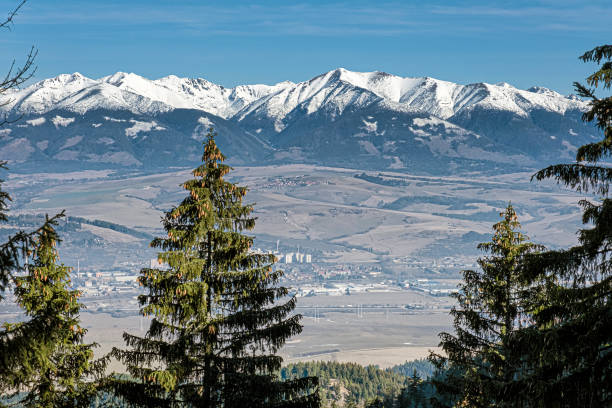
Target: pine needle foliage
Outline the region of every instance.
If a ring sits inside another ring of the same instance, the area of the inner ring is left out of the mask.
[[[466,270],[462,272],[464,280],[455,296],[458,305],[451,310],[456,334],[442,333],[440,345],[445,355],[433,353],[430,358],[439,369],[447,371],[443,381],[433,381],[439,394],[438,403],[442,405],[454,400],[471,407],[492,407],[515,406],[510,402],[514,396],[504,394],[505,387],[520,374],[520,363],[514,358],[507,341],[510,335],[528,324],[530,317],[522,305],[522,294],[525,287],[517,270],[522,258],[544,248],[529,241],[527,237],[519,231],[520,224],[514,209],[510,203],[500,215],[502,220],[493,226],[494,233],[491,241],[479,244],[478,248],[489,254],[478,259],[480,270]]]
[[[273,269],[274,255],[252,253],[253,237],[243,233],[254,228],[253,206],[242,203],[248,189],[229,182],[223,178],[231,171],[215,142],[215,133],[210,129],[205,142],[202,164],[192,171],[194,178],[181,185],[189,193],[181,203],[167,212],[162,221],[167,237],[153,239],[151,245],[160,249],[159,261],[168,267],[142,269],[139,281],[147,293],[140,296],[141,314],[153,318],[145,337],[123,334],[128,350],[113,349],[113,355],[124,363],[132,379],[115,380],[111,383],[115,393],[134,406],[161,407],[315,407],[319,405],[315,377],[283,382],[276,376],[283,360],[275,354],[288,338],[301,332],[300,315],[292,315],[296,302],[295,297],[289,297],[287,288],[278,285],[283,272]]]
[[[0,302],[6,302],[5,296],[8,290],[14,292],[17,301],[25,313],[27,320],[17,323],[3,323],[0,329],[0,396],[18,393],[17,402],[25,396],[27,406],[82,406],[95,384],[89,380],[96,371],[100,372],[103,361],[90,362],[91,345],[80,344],[84,331],[79,331],[77,293],[69,288],[68,268],[55,264],[57,255],[53,246],[59,241],[54,227],[62,216],[63,212],[53,217],[47,217],[42,225],[33,231],[19,231],[0,244]],[[2,190],[0,181],[0,222],[7,222],[6,214],[11,197],[8,193]],[[0,162],[0,168],[5,168],[5,162]],[[27,259],[33,260],[34,264],[28,264]]]
[[[585,122],[593,122],[604,133],[601,141],[585,145],[578,149],[575,163],[551,166],[540,171],[532,177],[537,180],[552,178],[565,185],[580,191],[592,191],[598,198],[581,200],[584,228],[579,231],[577,245],[568,249],[544,252],[527,258],[521,269],[525,280],[541,281],[524,300],[533,313],[534,324],[513,336],[512,346],[527,364],[521,381],[516,384],[513,391],[518,391],[524,406],[587,407],[612,407],[612,200],[609,196],[609,188],[612,177],[610,158],[612,154],[612,97],[598,98],[595,91],[598,87],[609,91],[612,84],[612,45],[603,45],[585,53],[579,58],[585,62],[595,62],[600,68],[586,80],[587,85],[574,84],[579,95],[590,100],[590,109],[582,115]]]
[[[29,318],[28,321],[11,324],[4,324],[4,328],[11,338],[8,344],[18,342],[25,335],[31,334],[33,327],[41,332],[34,335],[36,343],[30,345],[32,349],[26,350],[20,365],[14,367],[7,376],[14,391],[19,393],[20,403],[27,407],[80,407],[88,405],[96,392],[95,376],[100,377],[105,367],[105,360],[93,361],[93,349],[96,344],[83,344],[83,338],[87,331],[79,325],[79,314],[81,307],[78,301],[80,294],[78,290],[70,289],[69,267],[57,263],[59,259],[56,247],[59,239],[53,227],[57,222],[48,218],[34,241],[35,245],[31,252],[33,262],[27,265],[27,273],[15,278],[17,302]]]

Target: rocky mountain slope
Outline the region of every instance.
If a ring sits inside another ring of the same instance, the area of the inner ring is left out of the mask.
[[[193,165],[199,159],[201,139],[211,125],[219,132],[219,144],[234,164],[309,163],[357,168],[402,170],[429,173],[443,173],[489,169],[536,167],[562,159],[570,160],[577,146],[598,138],[597,130],[581,122],[581,114],[587,107],[586,102],[539,87],[521,90],[504,83],[495,85],[482,83],[462,85],[430,78],[404,78],[381,72],[359,73],[339,68],[301,83],[283,82],[273,85],[247,85],[225,88],[203,79],[179,78],[173,75],[153,81],[134,74],[119,73],[98,79],[91,79],[77,73],[44,80],[3,95],[6,102],[1,108],[9,119],[21,118],[0,128],[0,159],[10,161],[13,168],[35,171],[89,168],[123,168],[158,169]]]

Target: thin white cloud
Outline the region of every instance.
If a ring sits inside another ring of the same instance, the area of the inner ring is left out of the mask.
[[[22,16],[24,24],[86,24],[128,27],[132,30],[151,29],[160,31],[169,30],[195,35],[269,36],[278,35],[315,36],[398,36],[413,33],[433,33],[442,30],[447,33],[499,32],[505,30],[539,31],[546,30],[554,31],[565,30],[598,32],[609,31],[609,22],[612,18],[612,8],[597,4],[581,6],[574,1],[561,1],[560,5],[544,1],[534,2],[529,6],[518,7],[480,5],[450,6],[426,3],[417,5],[404,2],[381,3],[376,6],[351,3],[328,3],[323,5],[299,4],[276,5],[256,4],[220,6],[193,4],[145,5],[109,2],[86,5],[82,2],[71,2],[61,9],[42,3],[32,8]],[[471,23],[466,25],[465,18],[469,18]]]

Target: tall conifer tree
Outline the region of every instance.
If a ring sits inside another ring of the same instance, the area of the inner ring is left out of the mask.
[[[78,301],[81,292],[70,288],[69,268],[58,263],[58,254],[56,248],[58,237],[53,227],[57,222],[48,218],[34,241],[35,245],[31,252],[33,262],[27,265],[26,274],[15,278],[16,287],[15,292],[18,304],[23,308],[30,320],[23,322],[4,325],[8,333],[31,334],[33,328],[43,330],[42,333],[34,333],[33,337],[36,341],[27,352],[20,364],[11,368],[10,379],[15,391],[20,393],[22,404],[28,407],[85,407],[96,394],[95,376],[101,376],[105,366],[105,360],[93,361],[93,348],[96,344],[83,344],[83,338],[86,332],[79,324],[79,314],[81,307]]]
[[[68,269],[55,263],[55,250],[52,246],[58,239],[54,227],[63,212],[51,218],[47,217],[42,226],[32,232],[18,231],[0,245],[0,302],[6,301],[5,294],[9,290],[14,292],[18,304],[22,307],[27,319],[18,323],[3,323],[0,329],[0,396],[18,392],[27,395],[26,403],[30,406],[81,406],[94,392],[94,374],[101,374],[105,361],[91,362],[91,345],[81,345],[83,332],[68,330],[71,326],[78,330],[78,305],[75,292],[69,289]],[[6,213],[11,196],[2,190],[0,181],[0,223],[8,220]],[[34,260],[34,264],[28,264],[27,259]],[[4,168],[4,163],[0,163],[0,168]]]
[[[135,406],[162,407],[182,406],[205,407],[254,407],[283,406],[315,407],[319,404],[315,378],[310,378],[281,382],[276,375],[283,360],[275,354],[288,338],[301,332],[300,315],[292,315],[296,299],[287,297],[289,290],[277,284],[283,272],[273,269],[274,256],[252,253],[253,237],[243,233],[254,228],[253,206],[242,204],[248,188],[228,182],[224,178],[231,170],[215,143],[213,130],[209,129],[201,164],[192,173],[194,178],[182,184],[188,195],[178,206],[166,212],[162,222],[168,236],[153,240],[152,246],[160,248],[159,259],[167,268],[146,268],[141,271],[140,282],[148,292],[140,297],[142,315],[153,317],[145,337],[123,334],[129,350],[114,350],[113,354],[124,363],[132,378],[115,381],[113,385],[116,393]]]
[[[455,296],[459,305],[451,310],[456,334],[441,333],[441,347],[446,355],[432,354],[431,358],[437,367],[446,371],[442,381],[434,381],[440,396],[437,403],[444,405],[453,400],[460,402],[460,406],[479,407],[514,406],[511,402],[514,396],[504,394],[505,387],[520,374],[520,363],[515,360],[507,342],[510,334],[520,329],[529,319],[522,306],[521,295],[525,287],[517,269],[523,257],[527,254],[537,252],[541,247],[528,241],[527,237],[519,231],[520,224],[513,206],[509,205],[501,215],[502,220],[493,226],[494,234],[491,241],[479,244],[478,248],[490,254],[479,259],[480,271],[464,270],[463,275],[464,280]]]
[[[592,191],[600,198],[580,201],[583,211],[583,221],[587,226],[579,231],[579,244],[569,249],[550,251],[527,258],[521,272],[526,281],[542,282],[525,295],[525,302],[533,311],[534,325],[513,335],[512,346],[525,362],[523,379],[508,392],[516,392],[526,406],[585,407],[611,407],[612,402],[612,200],[609,195],[612,172],[610,161],[612,154],[612,97],[598,98],[593,88],[600,87],[609,91],[612,85],[612,45],[604,45],[587,52],[579,58],[585,62],[594,62],[600,65],[600,69],[587,78],[587,86],[574,84],[580,96],[591,100],[590,109],[583,116],[583,120],[594,123],[604,133],[601,141],[585,145],[578,149],[575,163],[550,166],[533,175],[538,180],[552,178],[579,191]]]

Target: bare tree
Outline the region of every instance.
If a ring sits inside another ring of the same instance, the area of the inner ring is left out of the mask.
[[[19,87],[22,84],[32,78],[36,71],[36,67],[34,64],[38,51],[33,45],[26,57],[25,62],[20,66],[16,64],[16,60],[13,59],[4,77],[0,82],[0,95],[5,94],[8,90]],[[0,23],[0,28],[4,28],[10,31],[13,24],[14,19],[26,2],[26,0],[22,0],[8,15],[4,21]],[[8,114],[6,114],[0,121],[0,126],[9,123],[15,122],[18,118],[11,120],[8,119]],[[12,101],[9,99],[0,103],[0,107],[8,104]]]

